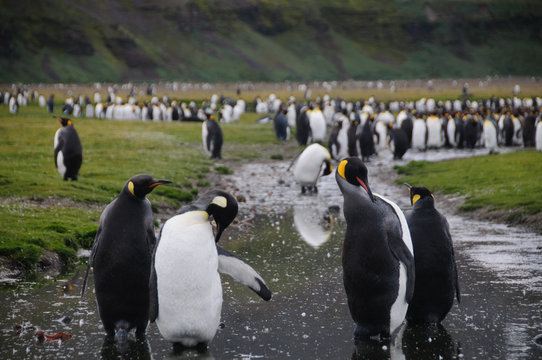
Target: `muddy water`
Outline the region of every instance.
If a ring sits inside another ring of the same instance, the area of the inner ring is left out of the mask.
[[[342,216],[342,198],[332,175],[320,178],[318,195],[301,196],[290,172],[286,172],[287,163],[278,162],[270,164],[248,164],[225,179],[231,191],[247,198],[240,206],[239,223],[225,232],[221,245],[244,259],[262,274],[273,292],[273,299],[267,304],[244,287],[223,276],[224,289],[223,324],[206,353],[191,351],[178,354],[160,336],[154,323],[149,326],[147,340],[143,343],[132,342],[123,358],[152,359],[202,358],[207,359],[256,358],[409,359],[542,359],[542,349],[533,340],[542,330],[542,251],[542,237],[502,225],[485,223],[453,215],[445,205],[440,209],[447,215],[454,240],[462,293],[461,305],[455,304],[440,328],[407,327],[395,344],[366,343],[354,344],[352,335],[354,326],[349,314],[342,284],[341,251],[345,225]],[[63,291],[64,280],[36,289],[30,284],[19,284],[13,289],[0,293],[0,359],[120,358],[116,348],[105,343],[92,292],[87,293],[83,302],[78,299],[82,279],[80,273],[67,280],[73,285],[73,290]],[[407,189],[391,184],[393,173],[387,155],[383,155],[369,164],[369,180],[373,190],[394,200],[404,209],[408,208]],[[32,337],[37,326],[48,334],[64,332],[73,334],[72,338],[62,343],[55,341],[37,345]],[[441,159],[452,156],[466,156],[470,153],[429,153],[411,155],[405,161],[430,157]],[[23,324],[22,332],[14,331],[13,324]],[[66,316],[71,319],[67,324],[59,321]]]

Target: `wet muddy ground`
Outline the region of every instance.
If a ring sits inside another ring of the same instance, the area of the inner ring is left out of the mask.
[[[265,164],[247,164],[236,169],[234,174],[220,179],[234,194],[243,196],[247,201],[240,203],[239,223],[225,231],[221,245],[239,256],[260,272],[273,292],[272,301],[264,302],[248,289],[223,275],[224,301],[222,316],[223,325],[205,353],[192,352],[174,353],[171,345],[161,338],[154,323],[149,326],[146,343],[132,342],[129,350],[122,358],[147,359],[176,358],[230,359],[234,358],[355,359],[542,359],[542,346],[536,345],[535,337],[542,332],[542,236],[502,225],[470,219],[453,214],[455,199],[437,199],[436,206],[448,217],[454,242],[462,292],[461,304],[455,303],[450,313],[439,328],[406,326],[402,335],[394,344],[369,343],[355,344],[353,340],[354,325],[349,315],[342,283],[341,252],[345,226],[342,214],[342,198],[332,175],[320,178],[318,195],[302,196],[291,171],[287,172],[288,162],[274,162]],[[82,271],[68,279],[73,290],[63,290],[64,280],[36,290],[32,284],[18,284],[15,291],[2,291],[0,296],[0,359],[120,358],[116,348],[105,343],[92,292],[87,292],[83,301],[79,301]],[[385,153],[369,164],[369,181],[373,191],[392,199],[405,211],[409,206],[407,189],[393,184],[393,165]],[[54,341],[36,344],[33,337],[36,327],[49,334],[63,332],[74,334],[72,338],[62,343]],[[458,152],[411,154],[404,161],[423,158],[432,159],[471,155]],[[15,324],[23,325],[19,332],[12,329]],[[67,323],[60,321],[65,315],[71,319]]]

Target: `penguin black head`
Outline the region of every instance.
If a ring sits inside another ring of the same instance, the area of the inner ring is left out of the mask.
[[[125,191],[139,199],[144,199],[147,194],[153,191],[155,187],[163,184],[172,183],[168,180],[155,180],[152,176],[145,174],[140,174],[133,177],[128,181],[124,187],[123,191]]]
[[[64,127],[72,125],[74,123],[70,120],[72,119],[62,117],[58,117],[57,119],[61,124]]]
[[[326,167],[323,172],[322,176],[326,176],[330,174],[333,170],[333,168],[331,164],[331,158],[325,160]]]
[[[235,198],[230,194],[221,190],[211,190],[203,195],[199,201],[202,201],[207,204],[205,211],[211,216],[212,214],[217,226],[217,232],[215,238],[217,244],[222,233],[235,218],[238,212],[238,204]]]
[[[410,194],[411,205],[414,206],[416,202],[422,199],[429,199],[432,204],[434,201],[434,196],[427,188],[423,187],[413,187],[406,183],[404,184],[409,188]]]
[[[337,175],[341,177],[349,183],[355,186],[358,186],[364,189],[367,193],[372,201],[374,202],[374,197],[370,188],[368,184],[368,173],[366,165],[359,158],[355,157],[350,157],[341,161],[337,169]]]

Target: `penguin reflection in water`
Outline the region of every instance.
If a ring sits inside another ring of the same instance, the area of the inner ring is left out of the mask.
[[[326,163],[322,176],[329,175],[333,169],[331,165],[331,155],[327,149],[320,144],[314,143],[305,148],[292,162],[289,168],[295,163],[294,174],[297,183],[301,185],[301,191],[303,195],[308,191],[316,193],[318,190],[316,184],[320,175],[322,164]]]
[[[69,177],[73,180],[77,180],[79,170],[82,164],[82,146],[79,136],[70,119],[61,117],[57,119],[61,123],[62,127],[56,131],[54,139],[54,160],[55,166],[64,180],[68,180]]]
[[[155,321],[162,336],[168,341],[173,342],[176,350],[193,347],[203,350],[214,337],[219,326],[223,299],[221,281],[219,272],[227,274],[247,286],[265,300],[270,300],[271,293],[261,276],[247,264],[217,245],[221,235],[237,214],[238,206],[234,197],[229,193],[219,190],[211,190],[195,202],[182,208],[178,213],[164,224],[154,253],[151,274],[151,308],[150,321]],[[214,236],[210,216],[216,222],[217,230]]]
[[[395,203],[372,192],[369,186],[367,168],[359,158],[350,157],[340,162],[336,174],[336,180],[343,195],[344,201],[343,210],[347,225],[342,255],[343,279],[350,312],[356,326],[354,335],[357,340],[365,340],[376,337],[386,339],[398,332],[404,320],[414,289],[414,258],[409,229],[403,213]]]
[[[100,218],[98,229],[88,264],[81,296],[83,299],[90,267],[94,268],[94,280],[95,292],[100,318],[108,337],[116,336],[119,344],[126,343],[128,332],[135,328],[136,338],[143,338],[149,321],[149,282],[152,254],[155,242],[154,223],[151,206],[146,196],[158,186],[162,184],[171,183],[167,180],[157,180],[149,175],[143,174],[132,177],[125,185],[117,198],[107,205]]]
[[[454,295],[460,303],[460,291],[458,283],[458,275],[451,235],[447,220],[434,206],[434,196],[426,187],[415,187],[405,184],[409,188],[412,210],[406,214],[406,217],[412,238],[415,254],[415,273],[416,279],[413,297],[407,313],[407,318],[409,322],[419,323],[438,324],[444,319],[452,307]]]

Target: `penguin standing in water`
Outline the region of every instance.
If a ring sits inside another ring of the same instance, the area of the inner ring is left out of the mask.
[[[210,114],[207,120],[204,121],[202,125],[202,140],[204,149],[208,153],[211,158],[217,159],[221,159],[221,150],[223,142],[223,136],[222,131],[218,123],[214,119],[214,115]]]
[[[342,255],[343,279],[351,315],[356,324],[355,335],[356,339],[368,339],[375,336],[388,339],[400,328],[404,320],[414,289],[414,260],[413,249],[407,222],[402,212],[396,204],[372,192],[369,186],[366,166],[360,159],[351,157],[344,160],[339,164],[336,174],[336,180],[343,195],[344,201],[343,210],[347,225]]]
[[[82,164],[82,147],[80,139],[76,130],[71,120],[67,118],[58,118],[58,121],[61,123],[62,127],[56,131],[54,139],[54,160],[55,166],[64,180],[68,180],[69,177],[73,180],[78,180],[78,172]]]
[[[400,160],[404,155],[408,149],[409,144],[408,137],[404,130],[400,128],[393,128],[393,127],[389,129],[388,133],[390,140],[390,147],[392,151],[394,160]]]
[[[164,224],[153,257],[150,285],[151,293],[150,321],[155,321],[162,336],[179,347],[196,347],[205,348],[213,338],[219,326],[223,299],[222,288],[219,272],[227,274],[247,286],[265,300],[270,300],[271,293],[261,276],[248,265],[217,245],[221,235],[237,214],[238,206],[234,197],[229,193],[219,190],[211,190],[195,202],[182,208],[178,213]],[[217,224],[217,233],[213,236],[213,227],[210,221],[211,216]]]
[[[406,216],[412,239],[415,255],[415,274],[416,278],[413,296],[408,309],[407,316],[408,322],[438,324],[445,318],[452,306],[454,295],[460,303],[460,291],[458,283],[458,276],[451,236],[447,219],[434,208],[434,195],[426,187],[413,187],[409,186],[412,209]]]
[[[171,182],[166,180],[156,180],[151,175],[141,174],[133,177],[127,181],[117,198],[110,203],[104,210],[100,218],[98,229],[88,264],[81,297],[83,298],[90,267],[94,267],[94,281],[96,298],[100,317],[108,337],[117,336],[119,344],[126,342],[127,333],[135,327],[137,338],[143,337],[149,320],[149,282],[152,254],[155,242],[154,223],[151,206],[146,196],[158,186]]]
[[[325,162],[326,166],[322,175],[324,176],[330,174],[332,170],[331,161],[331,155],[326,148],[319,144],[315,143],[308,146],[292,163],[296,162],[294,170],[294,176],[296,180],[301,186],[301,191],[303,195],[307,191],[318,192],[316,184],[321,171],[322,164]]]

